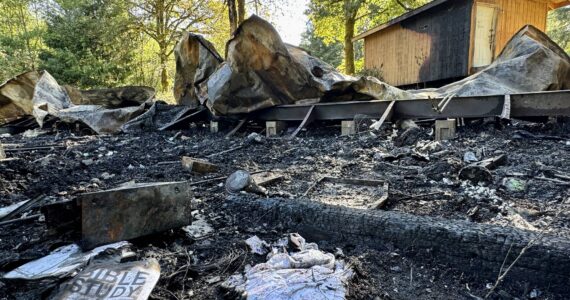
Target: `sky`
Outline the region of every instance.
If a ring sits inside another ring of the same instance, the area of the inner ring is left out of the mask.
[[[294,45],[299,45],[301,39],[301,35],[305,30],[308,19],[304,12],[306,10],[309,0],[284,0],[285,5],[283,5],[281,12],[276,12],[272,18],[276,28],[284,42]]]

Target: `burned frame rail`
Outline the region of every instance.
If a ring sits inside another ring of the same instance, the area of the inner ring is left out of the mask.
[[[443,111],[437,111],[434,107],[443,99],[420,99],[396,101],[393,108],[393,118],[399,119],[428,118],[475,118],[501,116],[506,106],[505,103],[510,100],[510,116],[517,117],[566,116],[570,116],[570,90],[539,92],[519,94],[463,97],[455,97],[448,103]],[[359,114],[380,118],[391,103],[391,100],[372,100],[370,101],[357,101],[300,105],[283,105],[270,108],[260,111],[253,117],[259,120],[270,121],[303,121],[309,110],[314,106],[312,116],[316,120],[348,120]]]

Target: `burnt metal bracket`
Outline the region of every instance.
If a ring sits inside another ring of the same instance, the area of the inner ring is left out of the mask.
[[[241,120],[240,121],[237,126],[234,127],[229,133],[225,135],[225,138],[229,138],[239,131],[247,122],[249,120],[246,118]]]
[[[197,111],[190,114],[186,116],[172,122],[158,129],[160,131],[168,130],[175,126],[180,124],[185,121],[188,123],[193,120],[199,118],[202,114],[206,112],[206,109],[202,107],[197,110]]]
[[[308,110],[303,120],[296,130],[289,136],[289,139],[292,139],[296,137],[302,129],[309,125],[315,118],[314,112],[315,106],[316,105],[312,105]]]
[[[505,95],[504,101],[503,110],[500,116],[501,119],[510,119],[511,117],[511,96],[507,94],[508,95]]]
[[[372,125],[373,129],[378,130],[382,127],[383,124],[386,120],[391,114],[393,110],[393,107],[396,101],[391,101],[390,103],[382,115],[379,121],[376,122]]]

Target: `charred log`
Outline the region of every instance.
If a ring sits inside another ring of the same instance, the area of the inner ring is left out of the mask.
[[[295,231],[315,241],[330,240],[337,242],[355,244],[364,244],[371,247],[381,248],[389,242],[401,249],[410,249],[418,255],[427,255],[439,261],[476,278],[494,281],[504,261],[506,267],[518,256],[522,249],[530,243],[535,243],[519,259],[504,280],[513,283],[522,281],[543,286],[547,286],[555,290],[568,293],[567,287],[570,282],[570,240],[553,236],[512,228],[481,224],[458,220],[446,220],[441,218],[420,216],[401,213],[358,209],[329,205],[312,201],[269,199],[253,200],[239,197],[228,200],[228,206],[244,227],[265,223]],[[248,220],[257,224],[244,224],[243,220]]]

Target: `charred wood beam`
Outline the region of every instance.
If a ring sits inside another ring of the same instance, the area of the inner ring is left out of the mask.
[[[398,119],[411,118],[475,118],[501,116],[504,110],[506,99],[505,95],[456,97],[446,105],[444,112],[440,112],[434,107],[444,99],[420,99],[396,101],[393,108],[393,117]],[[386,100],[374,100],[370,101],[357,101],[313,104],[307,105],[283,105],[270,108],[258,112],[254,117],[260,120],[271,121],[303,121],[310,106],[315,105],[313,113],[315,120],[342,120],[353,119],[355,115],[362,114],[381,119],[383,112],[387,110],[391,102]],[[510,117],[566,116],[570,116],[570,90],[558,91],[540,92],[510,95],[511,108]]]
[[[458,220],[448,220],[434,217],[418,216],[404,213],[357,209],[339,206],[334,206],[313,201],[269,199],[248,199],[241,197],[228,199],[227,206],[242,226],[254,226],[265,223],[301,233],[304,236],[315,241],[328,240],[351,244],[364,244],[371,247],[381,247],[387,243],[391,243],[400,248],[433,258],[456,269],[463,271],[473,277],[494,281],[504,261],[506,267],[516,258],[523,248],[533,241],[536,243],[524,253],[504,280],[512,282],[525,282],[551,288],[559,292],[570,293],[567,287],[570,282],[570,240],[563,238],[507,227],[503,227]],[[537,243],[536,237],[542,237]]]

